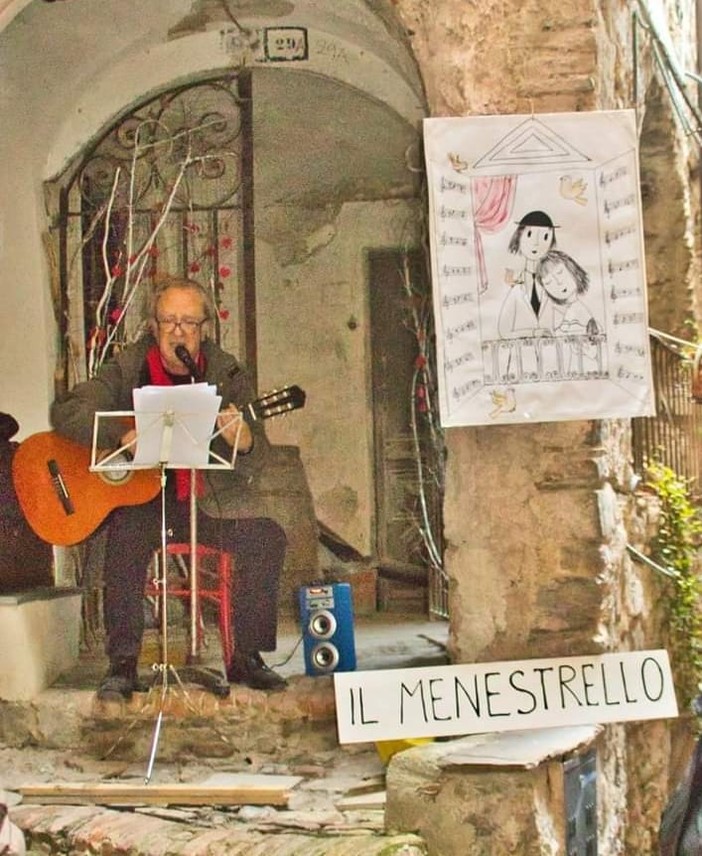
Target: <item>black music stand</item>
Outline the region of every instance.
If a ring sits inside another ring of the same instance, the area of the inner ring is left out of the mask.
[[[199,605],[197,551],[197,503],[196,486],[197,470],[234,468],[243,419],[240,413],[232,415],[222,428],[213,432],[214,423],[211,419],[206,435],[195,436],[187,423],[187,417],[193,414],[169,408],[156,411],[100,411],[95,414],[90,470],[101,474],[114,483],[125,481],[133,470],[160,468],[161,517],[160,572],[158,580],[161,616],[161,662],[153,664],[152,668],[161,677],[161,699],[153,736],[145,783],[150,781],[156,754],[167,694],[170,689],[169,674],[173,675],[178,684],[195,683],[221,697],[230,695],[230,687],[225,675],[214,669],[201,667],[196,635],[199,631]],[[168,661],[168,594],[167,577],[168,565],[166,511],[166,472],[167,468],[190,469],[190,617],[191,649],[188,664],[178,669]],[[132,456],[130,446],[123,446],[104,456],[100,456],[98,439],[101,419],[136,417],[137,425],[136,456]],[[229,462],[210,449],[211,442],[233,423],[237,423],[238,429]],[[151,436],[151,447],[144,456],[139,454],[139,439],[140,427],[143,438],[148,432]],[[183,443],[190,447],[203,447],[195,457],[185,452],[186,466],[177,457],[183,453]],[[158,435],[158,446],[153,448],[153,434]]]

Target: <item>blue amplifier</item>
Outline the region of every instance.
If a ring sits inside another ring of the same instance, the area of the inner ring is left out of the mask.
[[[353,602],[351,586],[347,583],[334,583],[304,586],[299,589],[299,602],[306,675],[315,676],[330,674],[336,671],[353,671],[356,667]]]

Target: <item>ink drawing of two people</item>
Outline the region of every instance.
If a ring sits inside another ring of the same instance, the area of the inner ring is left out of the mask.
[[[589,275],[572,257],[556,248],[556,227],[546,212],[534,210],[528,213],[519,221],[508,246],[508,251],[523,260],[522,270],[515,274],[513,270],[508,271],[508,280],[511,286],[501,308],[498,320],[499,337],[508,339],[539,336],[594,336],[600,332],[595,318],[582,299],[589,286]]]

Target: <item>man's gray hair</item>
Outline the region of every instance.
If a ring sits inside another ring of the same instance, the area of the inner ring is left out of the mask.
[[[198,282],[184,277],[170,277],[158,281],[154,286],[149,296],[147,311],[147,318],[149,322],[156,322],[158,303],[164,292],[173,288],[194,290],[202,296],[205,320],[212,321],[216,315],[215,305],[210,290]]]

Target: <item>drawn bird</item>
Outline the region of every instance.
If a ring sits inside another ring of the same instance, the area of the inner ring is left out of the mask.
[[[566,199],[572,200],[578,204],[583,206],[587,204],[588,200],[585,194],[588,186],[586,181],[582,178],[575,179],[569,175],[560,177],[560,193]]]
[[[496,389],[491,391],[490,395],[494,408],[490,413],[490,417],[494,418],[503,413],[508,413],[513,412],[516,408],[516,398],[514,388],[510,387],[505,389]]]
[[[470,164],[466,161],[461,158],[459,154],[448,152],[448,158],[450,163],[452,167],[455,171],[460,173],[465,171],[469,168]]]

